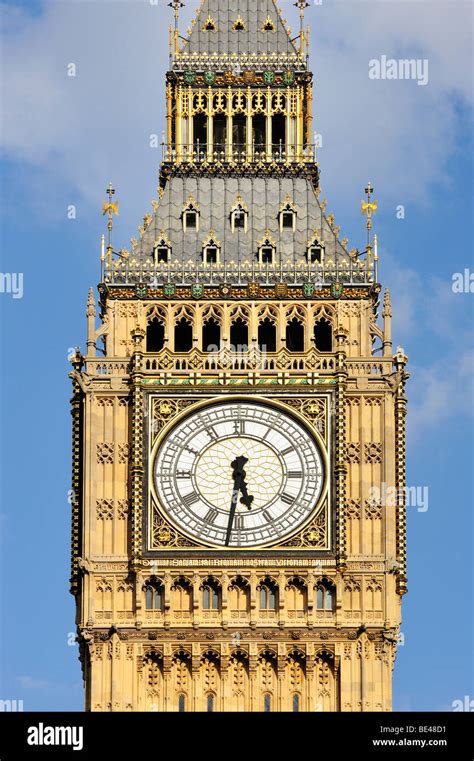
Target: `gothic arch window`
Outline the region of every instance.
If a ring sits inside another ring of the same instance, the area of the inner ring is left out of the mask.
[[[186,710],[186,695],[181,693],[178,697],[178,711],[181,712],[185,712]]]
[[[161,581],[152,576],[151,578],[146,581],[144,586],[145,594],[145,602],[147,610],[163,611],[164,605],[164,587]]]
[[[276,262],[276,246],[273,240],[267,234],[258,245],[258,260],[261,265],[274,265]]]
[[[325,247],[324,243],[320,242],[318,238],[314,238],[308,245],[307,250],[307,259],[309,263],[314,264],[324,264]]]
[[[212,693],[208,693],[207,698],[207,712],[214,712],[215,700],[215,695]]]
[[[209,15],[205,22],[203,26],[203,31],[215,31],[217,30],[217,26],[215,20]]]
[[[305,344],[305,331],[303,322],[295,316],[291,321],[287,322],[286,329],[286,347],[288,351],[300,353],[304,352]]]
[[[241,231],[247,234],[248,226],[248,218],[249,214],[247,208],[244,204],[242,199],[239,195],[237,198],[236,204],[232,207],[230,215],[232,232]]]
[[[307,608],[307,588],[304,580],[297,577],[289,580],[286,590],[286,601],[289,617],[293,619],[303,617]]]
[[[320,318],[316,323],[314,329],[314,336],[315,346],[318,351],[322,353],[329,353],[333,351],[333,331],[331,322],[324,318]]]
[[[262,29],[262,31],[275,31],[275,25],[273,21],[270,16],[267,16],[267,18],[264,23]]]
[[[184,315],[175,325],[175,352],[180,353],[186,353],[192,350],[193,344],[193,328],[191,323]]]
[[[293,712],[299,712],[300,710],[300,695],[298,694],[294,694],[293,697],[292,704],[292,708]]]
[[[199,232],[199,227],[200,211],[192,196],[190,196],[187,205],[183,209],[182,216],[183,224],[183,228],[184,232]]]
[[[276,583],[267,578],[258,586],[259,594],[260,610],[269,612],[272,611],[276,611],[277,605],[277,597],[278,595]]]
[[[159,353],[164,347],[165,330],[163,320],[156,316],[147,324],[146,339],[146,351],[149,353]]]
[[[264,704],[263,708],[264,712],[271,712],[272,708],[272,696],[268,693],[267,692],[264,696]]]
[[[264,320],[260,321],[258,328],[258,340],[259,350],[263,353],[276,353],[276,341],[277,335],[276,330],[276,326],[272,320],[267,316]]]
[[[316,609],[320,611],[334,612],[336,604],[336,589],[332,582],[322,579],[316,586]]]
[[[183,577],[179,577],[174,583],[171,588],[172,606],[175,613],[182,614],[190,614],[192,610],[193,597],[192,590],[192,586],[189,580]]]
[[[203,324],[202,337],[203,352],[212,352],[219,351],[221,340],[221,326],[217,319],[212,317]]]
[[[239,317],[231,323],[230,332],[230,343],[233,350],[239,353],[247,353],[249,342],[249,331],[248,324],[240,317]]]
[[[246,618],[249,612],[250,606],[250,591],[248,582],[241,577],[236,577],[229,586],[229,606],[231,617],[237,619],[242,618]]]
[[[247,28],[246,27],[244,20],[242,19],[240,15],[239,15],[237,19],[234,22],[232,27],[233,31],[243,31]]]
[[[290,197],[287,197],[285,203],[281,206],[279,214],[280,230],[281,232],[286,231],[290,231],[295,232],[296,228],[297,211]]]
[[[221,247],[219,242],[215,239],[213,230],[208,239],[204,242],[202,250],[202,259],[204,264],[212,265],[220,263],[220,257]]]
[[[203,610],[211,611],[218,611],[220,608],[220,589],[216,580],[212,579],[207,579],[201,587],[202,593],[202,602]]]

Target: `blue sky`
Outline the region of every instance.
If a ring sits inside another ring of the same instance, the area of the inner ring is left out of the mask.
[[[99,241],[104,228],[100,207],[108,181],[113,180],[121,206],[115,232],[117,245],[126,247],[156,195],[159,155],[149,147],[149,136],[164,129],[164,74],[167,64],[168,8],[143,1],[90,0],[40,3],[26,0],[3,5],[1,172],[2,177],[1,272],[24,274],[23,299],[0,293],[2,342],[1,369],[1,410],[0,599],[2,627],[0,645],[0,699],[23,699],[25,710],[82,710],[82,686],[76,646],[68,645],[68,634],[74,631],[74,604],[68,592],[70,453],[68,350],[78,344],[85,348],[85,307],[88,288],[99,282]],[[408,484],[429,488],[429,511],[408,510],[409,591],[403,606],[405,646],[400,647],[394,678],[394,710],[450,710],[453,701],[474,695],[472,659],[473,428],[473,293],[452,293],[452,274],[474,269],[472,238],[473,172],[471,3],[385,1],[324,2],[307,10],[312,30],[312,67],[315,74],[315,128],[321,135],[322,194],[351,245],[361,247],[366,237],[359,206],[368,179],[374,184],[380,208],[375,227],[381,242],[381,282],[392,289],[394,308],[394,342],[402,344],[410,358]],[[429,60],[429,83],[423,88],[413,81],[369,81],[369,60],[381,57],[418,57]],[[281,3],[294,29],[298,26],[291,2]],[[186,26],[196,3],[190,0],[183,14]],[[76,63],[77,77],[66,77],[67,64]],[[76,206],[76,219],[66,217],[70,205]],[[405,208],[405,219],[396,218],[399,205]]]

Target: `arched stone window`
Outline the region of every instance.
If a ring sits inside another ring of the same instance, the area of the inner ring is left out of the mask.
[[[184,232],[198,232],[199,230],[200,211],[198,206],[194,200],[193,196],[191,195],[186,206],[184,207],[182,212],[183,228]]]
[[[220,587],[217,581],[211,577],[205,581],[201,587],[202,595],[202,604],[203,610],[210,611],[218,611],[220,608]]]
[[[278,586],[273,580],[266,576],[258,586],[259,596],[260,611],[272,612],[276,611],[278,599]]]
[[[164,586],[162,582],[155,577],[152,577],[146,581],[143,588],[145,592],[145,605],[147,610],[163,611],[164,607]]]
[[[305,332],[303,323],[295,316],[291,321],[287,323],[286,330],[286,347],[288,351],[298,353],[304,352],[305,344]]]
[[[329,353],[333,351],[333,331],[332,324],[323,317],[316,322],[314,329],[314,336],[315,346],[318,351],[322,353]]]
[[[163,320],[156,316],[147,324],[146,339],[146,351],[149,353],[159,353],[164,347],[165,329]]]
[[[316,609],[319,611],[333,612],[335,610],[336,602],[336,589],[332,582],[326,579],[323,579],[316,584]]]

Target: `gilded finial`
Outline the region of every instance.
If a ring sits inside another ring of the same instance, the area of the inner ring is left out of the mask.
[[[376,213],[378,208],[378,204],[376,200],[371,198],[375,190],[369,182],[365,190],[367,197],[367,201],[362,201],[361,206],[361,213],[367,217],[367,230],[368,234],[367,253],[367,267],[370,271],[372,249],[372,240],[371,236],[372,226],[372,218]]]
[[[110,266],[112,262],[112,258],[113,248],[112,243],[113,221],[113,216],[119,214],[119,206],[118,202],[113,202],[113,197],[116,191],[110,182],[106,191],[108,198],[108,202],[103,203],[102,211],[104,216],[107,214],[108,218],[108,239],[107,254],[109,265]]]
[[[295,7],[299,8],[300,14],[300,33],[299,37],[300,41],[300,54],[302,57],[304,53],[305,41],[305,31],[304,27],[305,19],[305,13],[306,9],[310,4],[305,0],[297,0],[294,4]]]

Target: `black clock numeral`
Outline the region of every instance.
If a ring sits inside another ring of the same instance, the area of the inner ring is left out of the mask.
[[[244,435],[246,431],[245,430],[245,420],[240,419],[235,421],[234,426],[235,433],[240,435]]]
[[[182,500],[184,504],[188,507],[189,507],[198,501],[200,497],[198,493],[194,491],[194,492],[182,497]]]
[[[295,447],[289,447],[281,452],[281,455],[284,456],[285,456],[295,451],[294,448]]]
[[[300,479],[304,476],[303,475],[302,471],[289,471],[288,474],[288,478],[293,479]]]
[[[272,523],[273,522],[273,518],[269,511],[267,510],[266,509],[263,513],[263,515],[265,519],[268,523]]]
[[[235,518],[234,522],[234,526],[235,530],[240,531],[244,529],[243,518],[242,516],[238,515]]]
[[[208,524],[213,524],[218,515],[218,511],[214,509],[211,508],[207,514],[204,519],[204,522]]]
[[[193,476],[192,475],[191,471],[178,470],[176,475],[177,479],[189,479]]]
[[[283,493],[281,496],[281,501],[289,505],[293,505],[295,501],[295,498],[290,495]]]

